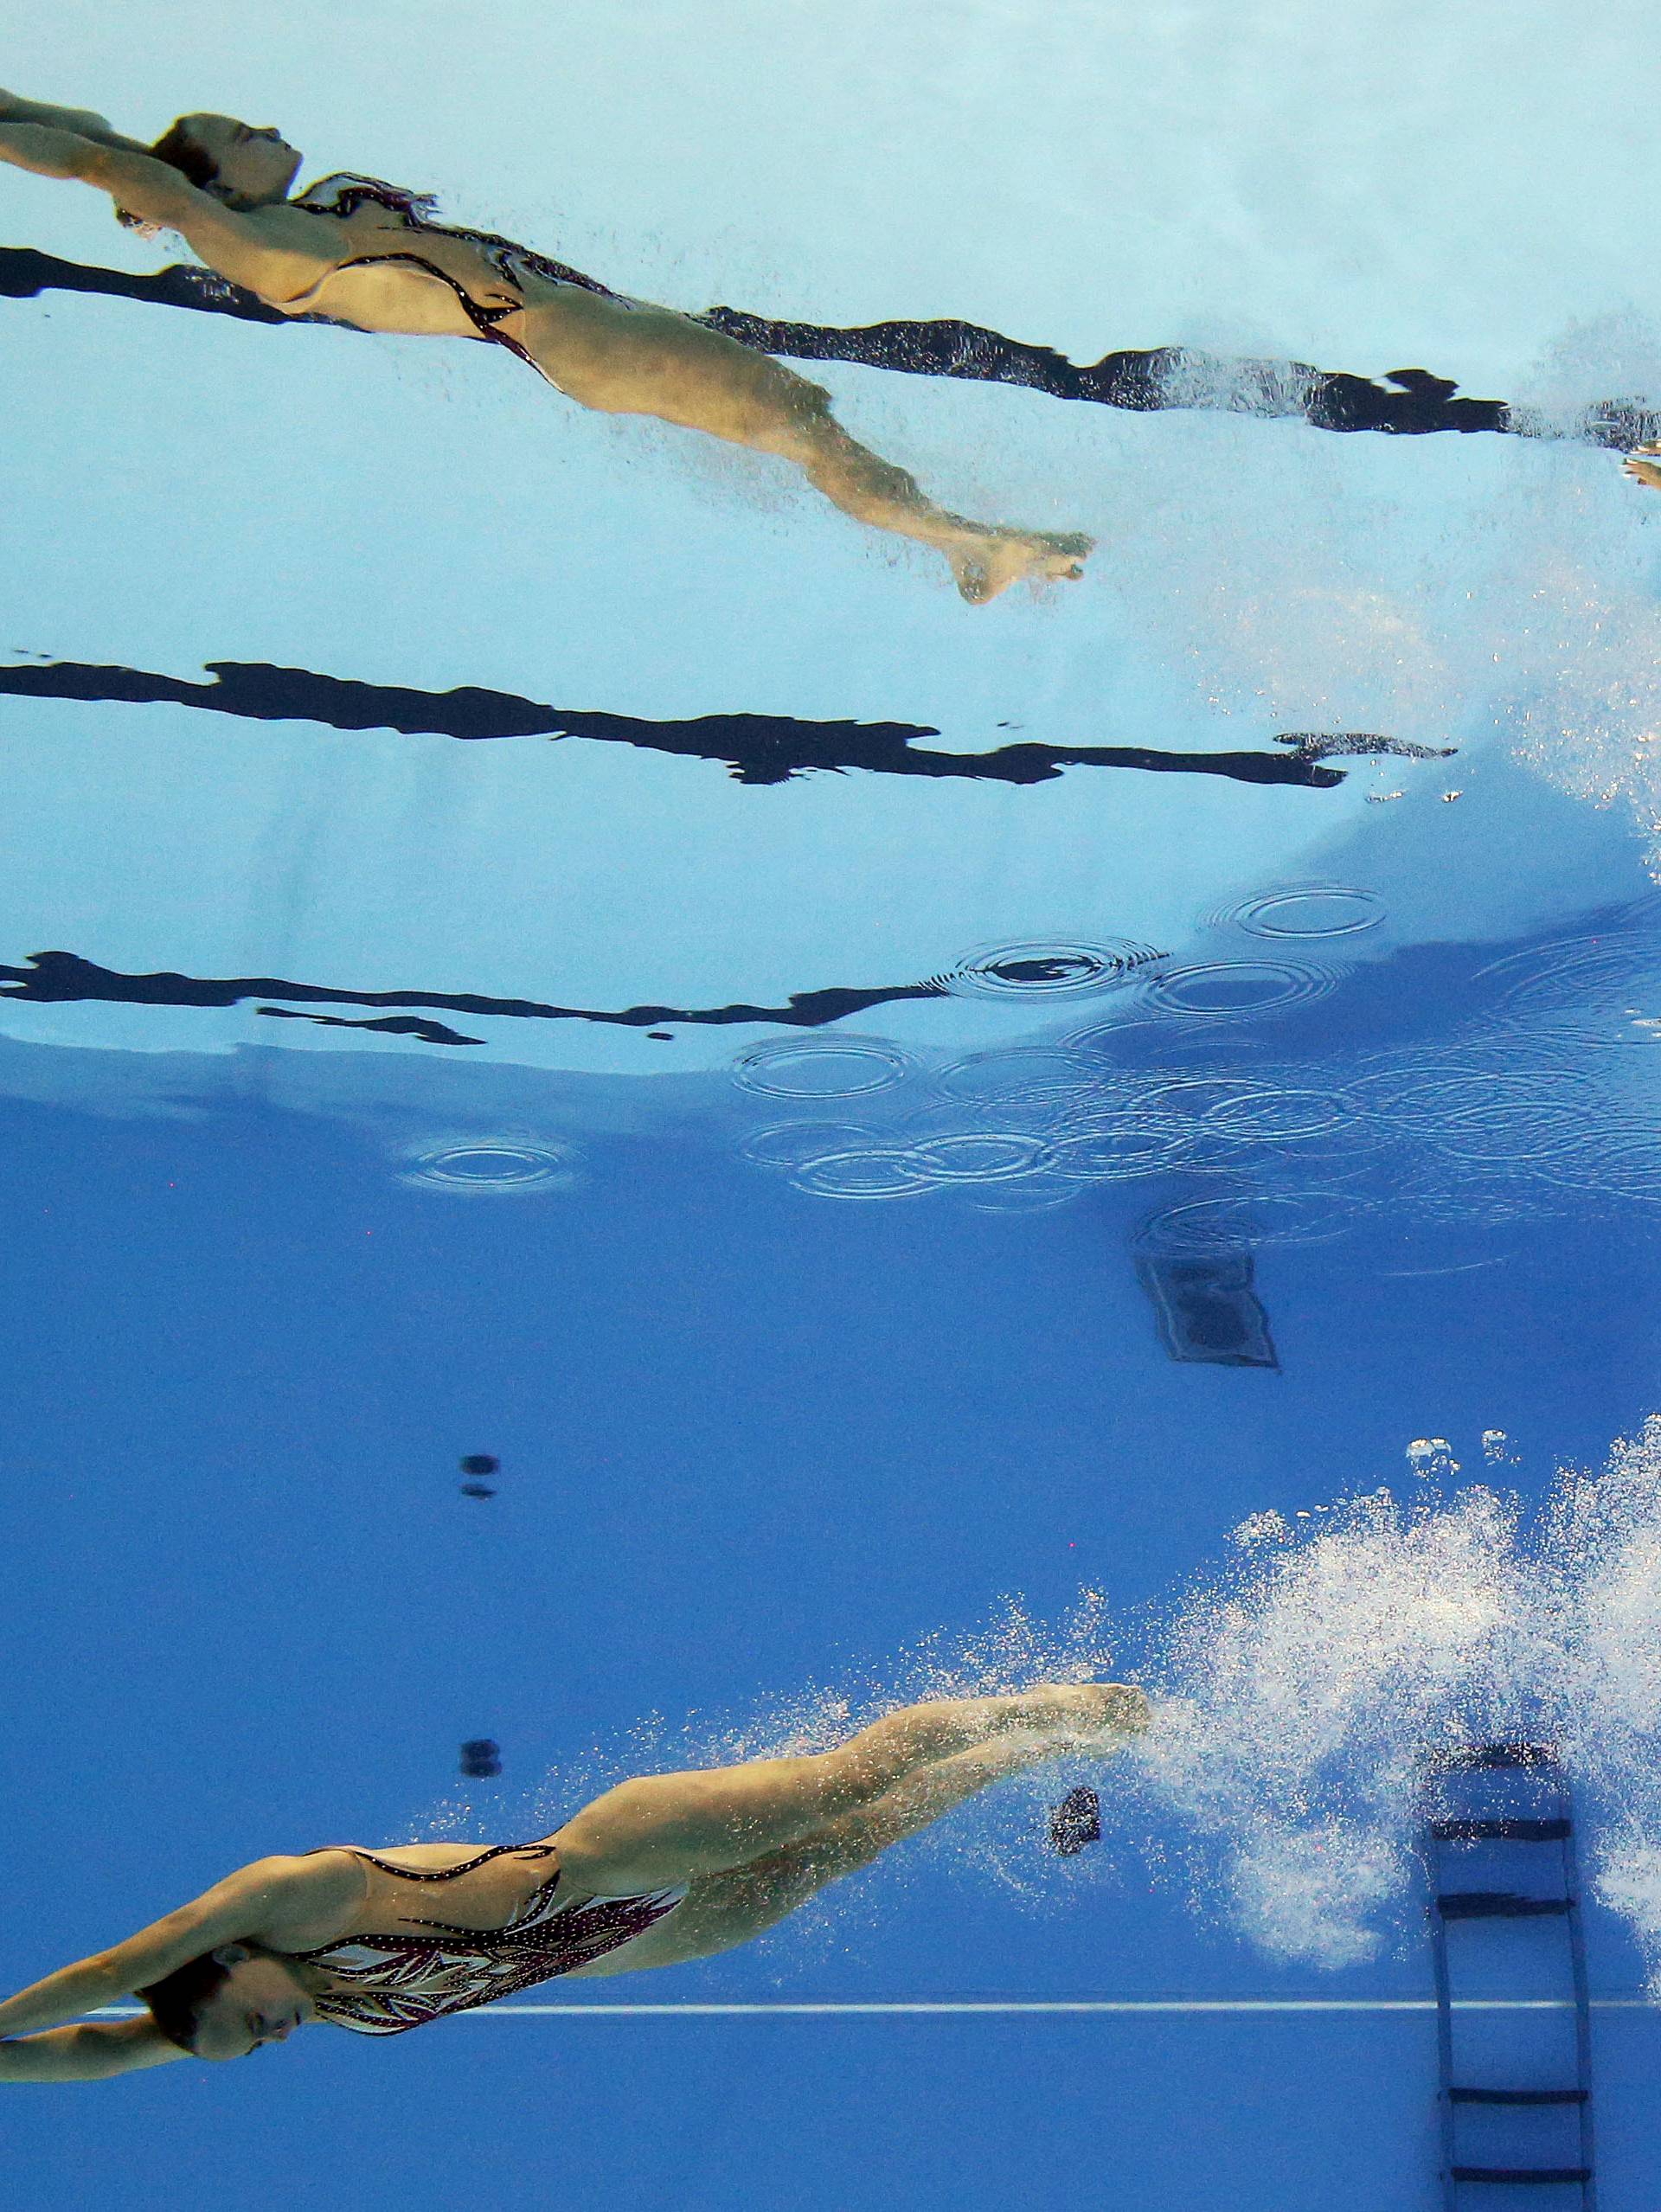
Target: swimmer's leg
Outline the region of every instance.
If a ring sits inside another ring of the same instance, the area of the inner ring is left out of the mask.
[[[825,389],[767,356],[668,309],[611,300],[573,288],[539,289],[526,285],[531,305],[501,328],[557,388],[582,404],[603,412],[639,414],[792,460],[829,500],[860,522],[934,546],[946,555],[965,598],[979,604],[1020,579],[1077,578],[1093,542],[1083,535],[1036,532],[978,523],[937,507],[907,471],[861,446],[832,417]]]
[[[830,1883],[872,1863],[892,1846],[921,1831],[984,1789],[1029,1767],[1051,1760],[1070,1747],[1050,1731],[1023,1731],[959,1753],[917,1770],[871,1804],[840,1817],[789,1846],[694,1882],[685,1901],[674,1914],[617,1955],[614,1972],[636,1971],[684,1963],[736,1947],[777,1925]]]
[[[814,411],[802,413],[789,426],[784,440],[762,446],[797,462],[810,482],[843,511],[868,524],[933,545],[947,558],[962,595],[972,604],[985,603],[1018,580],[1077,580],[1094,542],[1084,535],[1042,533],[978,524],[938,508],[923,495],[907,471],[883,460],[854,439],[832,417],[826,396]]]
[[[590,1894],[632,1894],[741,1866],[793,1845],[843,1817],[874,1805],[920,1770],[1006,1739],[1038,1737],[1053,1754],[1064,1747],[1135,1732],[1145,1725],[1146,1704],[1139,1691],[1118,1684],[1048,1684],[1013,1696],[933,1701],[893,1712],[828,1753],[632,1779],[603,1794],[555,1834],[561,1869],[574,1889]]]
[[[1625,472],[1632,479],[1651,488],[1661,489],[1661,441],[1652,441],[1639,446],[1624,458],[1622,465]]]

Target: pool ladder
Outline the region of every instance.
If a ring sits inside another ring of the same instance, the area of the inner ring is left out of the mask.
[[[1588,1997],[1570,1797],[1562,1771],[1548,1747],[1501,1742],[1440,1754],[1433,1763],[1425,1837],[1438,2010],[1442,2171],[1445,2212],[1465,2212],[1500,2188],[1532,2187],[1578,2194],[1579,2212],[1594,2212]],[[1456,2060],[1455,2013],[1461,1977],[1471,1972],[1469,1932],[1529,1921],[1562,1932],[1546,1960],[1562,1994],[1554,2004],[1573,2013],[1574,2080],[1561,2080],[1569,2068],[1557,2058],[1558,2081],[1549,2086],[1473,2083]],[[1507,2114],[1517,2121],[1518,2159],[1512,2164],[1499,2122]],[[1466,1887],[1474,1861],[1501,1887]],[[1478,2130],[1489,2138],[1478,2163],[1466,2138]],[[1541,2125],[1555,2108],[1568,2125]]]

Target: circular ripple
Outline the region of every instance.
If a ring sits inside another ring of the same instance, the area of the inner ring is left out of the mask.
[[[1553,1161],[1545,1170],[1559,1186],[1639,1202],[1661,1202],[1661,1132],[1642,1129],[1620,1129],[1600,1132],[1573,1161]]]
[[[1433,1132],[1437,1145],[1451,1153],[1486,1164],[1536,1161],[1575,1153],[1595,1144],[1584,1112],[1574,1106],[1534,1100],[1510,1110],[1473,1111],[1441,1119]]]
[[[1444,1177],[1433,1186],[1405,1186],[1399,1199],[1402,1211],[1427,1221],[1502,1228],[1562,1214],[1564,1205],[1562,1183],[1520,1176],[1490,1181],[1454,1177]]]
[[[1170,970],[1141,984],[1142,1001],[1166,1014],[1207,1020],[1241,1019],[1283,1010],[1324,996],[1333,989],[1337,978],[1330,971],[1307,964],[1266,959],[1199,964]]]
[[[914,1143],[904,1157],[922,1167],[928,1176],[941,1182],[983,1183],[1024,1177],[1045,1159],[1049,1148],[1043,1140],[1029,1133],[1004,1131],[950,1133]]]
[[[1064,1047],[1013,1047],[976,1052],[942,1069],[937,1079],[940,1087],[954,1099],[1001,1104],[1030,1100],[1041,1103],[1060,1096],[1085,1095],[1096,1073],[1087,1058]]]
[[[874,1147],[825,1156],[807,1163],[791,1177],[796,1188],[816,1196],[850,1200],[882,1200],[920,1195],[938,1187],[936,1178],[924,1168],[911,1151],[892,1148]]]
[[[1083,1181],[1041,1170],[1019,1179],[1014,1179],[978,1190],[970,1202],[976,1212],[1001,1215],[1025,1215],[1050,1210],[1079,1202],[1088,1188]]]
[[[802,1168],[815,1160],[879,1144],[881,1140],[876,1132],[859,1125],[826,1122],[809,1123],[779,1124],[756,1132],[744,1141],[741,1150],[746,1157],[764,1167],[789,1170]]]
[[[1382,901],[1370,891],[1335,884],[1311,884],[1286,887],[1257,895],[1217,915],[1218,921],[1231,922],[1252,933],[1273,939],[1303,939],[1341,937],[1378,927],[1386,918]]]
[[[465,1193],[517,1192],[538,1187],[568,1188],[574,1178],[574,1155],[561,1148],[525,1142],[484,1141],[448,1144],[409,1155],[404,1179],[443,1189]]]
[[[1163,1210],[1144,1224],[1138,1241],[1148,1249],[1178,1253],[1328,1241],[1345,1234],[1364,1209],[1353,1194],[1340,1190],[1318,1190],[1228,1195],[1188,1202]]]
[[[1202,1111],[1205,1127],[1241,1139],[1260,1139],[1285,1143],[1315,1138],[1341,1126],[1355,1117],[1355,1104],[1344,1092],[1311,1089],[1265,1087],[1260,1089],[1246,1088],[1215,1100]]]
[[[984,947],[965,956],[938,980],[952,995],[1023,999],[1075,997],[1113,988],[1128,980],[1133,973],[1164,957],[1153,947],[1131,942],[1029,941]]]
[[[1190,1132],[1179,1122],[1159,1123],[1147,1117],[1114,1127],[1102,1127],[1055,1139],[1049,1147],[1049,1164],[1055,1174],[1080,1180],[1098,1181],[1129,1179],[1164,1170],[1189,1139]]]
[[[1655,928],[1618,924],[1606,930],[1529,948],[1485,967],[1474,980],[1494,989],[1499,1019],[1531,1035],[1578,1047],[1641,1048],[1657,1042],[1656,1019],[1661,1012],[1661,943]]]
[[[767,1095],[802,1099],[849,1098],[888,1089],[906,1079],[915,1065],[908,1055],[887,1041],[846,1036],[836,1038],[780,1040],[759,1046],[741,1055],[734,1066],[734,1078],[742,1087]]]

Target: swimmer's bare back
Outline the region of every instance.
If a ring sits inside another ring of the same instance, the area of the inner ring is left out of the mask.
[[[373,179],[333,178],[289,196],[299,156],[277,134],[216,115],[185,116],[157,143],[168,157],[116,135],[100,118],[0,95],[0,157],[41,174],[92,183],[147,227],[176,232],[206,266],[285,314],[320,314],[370,332],[489,338],[506,346],[568,398],[597,412],[643,414],[792,462],[825,497],[857,521],[933,547],[947,560],[964,599],[984,604],[1016,582],[1077,579],[1093,543],[1089,537],[981,523],[936,506],[907,471],[862,446],[833,419],[826,390],[776,361],[668,308],[622,298],[507,240],[437,225],[425,203]],[[182,159],[204,181],[197,184],[175,163]]]

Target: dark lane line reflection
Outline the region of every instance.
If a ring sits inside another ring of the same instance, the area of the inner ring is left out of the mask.
[[[393,1035],[407,1035],[433,1045],[469,1046],[484,1043],[484,1039],[467,1035],[439,1023],[414,1016],[387,1016],[377,1019],[352,1019],[345,1016],[302,1012],[292,1009],[260,1004],[253,1009],[257,1015],[285,1020],[304,1021],[313,1026],[353,1029]]]
[[[1344,772],[1318,765],[1328,754],[1394,753],[1412,758],[1447,757],[1447,753],[1369,733],[1289,733],[1273,740],[1285,752],[1173,753],[1140,746],[1062,747],[1023,741],[980,754],[920,748],[914,741],[941,734],[935,728],[894,722],[814,721],[784,716],[732,713],[664,721],[588,710],[568,711],[508,693],[469,685],[442,693],[369,683],[269,664],[206,663],[212,681],[200,683],[121,666],[60,663],[0,668],[0,694],[100,702],[174,703],[259,721],[306,721],[342,730],[392,729],[404,734],[439,734],[469,741],[528,736],[575,737],[722,763],[741,784],[776,785],[810,770],[849,771],[1026,785],[1057,779],[1067,767],[1100,767],[1214,776],[1254,784],[1330,789],[1344,781]]]
[[[767,1024],[815,1029],[867,1010],[912,1000],[933,1000],[950,995],[940,979],[871,990],[830,988],[792,995],[782,1005],[738,1003],[708,1009],[683,1009],[658,1004],[610,1011],[479,994],[408,991],[354,991],[266,978],[201,978],[171,971],[129,975],[59,950],[30,954],[24,966],[0,965],[0,1000],[41,1004],[86,1002],[176,1007],[229,1008],[249,999],[288,1000],[289,1007],[260,1006],[260,1013],[304,1019],[293,1008],[327,1005],[438,1010],[463,1015],[532,1021],[573,1021],[625,1029],[650,1029],[666,1023],[705,1026]],[[435,1023],[420,1021],[348,1025],[383,1027],[444,1045],[482,1043]]]
[[[691,317],[754,349],[792,359],[847,362],[902,373],[1005,383],[1063,399],[1140,412],[1200,407],[1270,418],[1300,417],[1314,427],[1338,433],[1561,434],[1504,401],[1460,397],[1456,382],[1416,367],[1395,369],[1376,379],[1290,361],[1215,356],[1178,347],[1119,350],[1082,366],[1044,345],[1029,343],[960,319],[898,320],[854,327],[823,326],[766,317],[719,305]],[[253,296],[202,270],[181,264],[144,276],[80,264],[28,247],[0,247],[0,297],[30,298],[47,290],[100,293],[268,324],[329,321],[327,317],[282,316]],[[1578,442],[1624,450],[1661,433],[1661,413],[1632,399],[1589,404],[1573,434]]]

